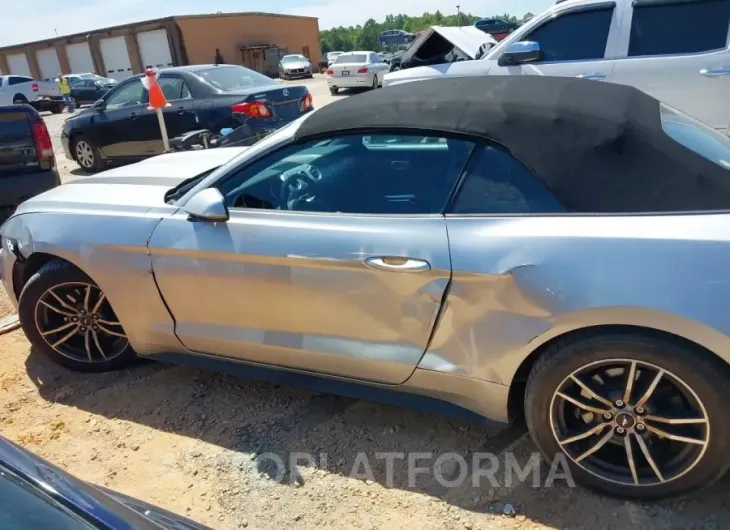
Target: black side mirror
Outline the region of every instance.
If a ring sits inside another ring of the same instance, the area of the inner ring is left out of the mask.
[[[92,108],[93,109],[97,112],[103,112],[106,108],[106,104],[104,100],[100,99],[93,103]]]
[[[512,43],[507,46],[504,52],[498,61],[499,66],[513,66],[537,61],[543,58],[539,43],[531,41],[522,41],[520,42]]]

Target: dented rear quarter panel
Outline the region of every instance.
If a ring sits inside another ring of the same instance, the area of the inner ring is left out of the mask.
[[[730,293],[728,270],[730,263],[730,215],[603,216],[529,216],[520,218],[478,217],[446,217],[453,271],[451,287],[432,341],[418,368],[468,376],[487,381],[510,384],[520,364],[534,351],[552,339],[574,330],[605,325],[641,326],[675,334],[701,345],[730,363],[730,325],[726,311]]]

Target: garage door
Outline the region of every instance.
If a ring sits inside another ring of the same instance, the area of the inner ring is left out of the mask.
[[[23,76],[32,77],[32,76],[26,55],[24,53],[20,54],[11,54],[6,57],[9,69],[11,74],[19,75]]]
[[[160,68],[174,66],[169,45],[167,34],[165,29],[151,31],[138,33],[136,37],[143,65],[146,68]]]
[[[42,80],[48,81],[52,80],[61,73],[61,69],[57,53],[55,48],[48,48],[41,50],[36,51],[36,57],[41,74]]]
[[[66,52],[71,72],[76,74],[87,73],[94,73],[95,69],[89,45],[86,41],[81,43],[70,44],[66,46]]]
[[[133,75],[133,73],[125,39],[122,35],[119,37],[113,37],[100,40],[101,53],[106,70],[106,75],[119,81]]]

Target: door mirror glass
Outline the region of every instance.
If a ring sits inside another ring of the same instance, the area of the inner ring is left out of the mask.
[[[538,61],[543,57],[539,43],[531,41],[522,41],[520,42],[512,43],[507,46],[502,56],[500,57],[498,62],[500,66],[506,66],[523,64]]]
[[[190,199],[185,205],[183,209],[189,215],[191,220],[199,220],[215,222],[226,222],[229,218],[229,213],[224,201],[224,197],[217,188],[208,188],[199,192]]]
[[[93,103],[92,107],[95,111],[99,112],[103,112],[106,108],[106,104],[104,100],[103,99],[99,99]]]

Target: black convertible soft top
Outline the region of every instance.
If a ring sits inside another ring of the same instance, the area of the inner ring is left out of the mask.
[[[662,127],[659,101],[632,87],[589,80],[541,76],[481,76],[444,78],[405,83],[348,98],[319,109],[304,121],[296,135],[303,139],[348,132],[408,130],[435,135],[439,133],[479,137],[502,145],[535,174],[569,211],[588,213],[625,213],[730,210],[730,171],[703,157],[667,136]]]

